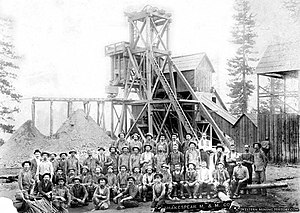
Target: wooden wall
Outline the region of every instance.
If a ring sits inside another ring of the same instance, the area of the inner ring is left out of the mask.
[[[195,71],[195,81],[193,86],[197,88],[199,92],[210,92],[212,85],[212,73],[213,71],[211,66],[209,62],[207,57],[204,57],[203,59]]]
[[[299,145],[300,147],[299,140],[299,120],[300,116],[296,114],[260,114],[258,118],[259,134],[259,141],[265,140],[268,136],[270,143],[270,157],[272,162],[278,163],[282,162],[297,163],[299,162],[300,152]]]

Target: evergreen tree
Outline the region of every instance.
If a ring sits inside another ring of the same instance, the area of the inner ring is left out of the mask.
[[[233,100],[230,104],[230,112],[235,115],[240,115],[248,110],[248,103],[249,97],[253,93],[254,87],[252,81],[248,78],[253,74],[254,68],[252,63],[258,60],[255,57],[255,53],[253,49],[255,44],[255,38],[257,35],[254,30],[255,24],[254,16],[251,12],[249,2],[248,0],[236,0],[234,5],[235,13],[233,17],[235,22],[231,33],[233,38],[232,43],[237,46],[237,50],[235,56],[227,61],[229,74],[231,78],[230,82],[227,84],[230,88],[230,93],[228,94]]]
[[[13,80],[17,78],[16,72],[19,68],[17,64],[19,57],[15,54],[14,47],[12,40],[12,20],[3,18],[0,17],[0,101],[0,129],[4,132],[8,133],[12,133],[14,125],[9,124],[13,119],[13,114],[20,111],[16,105],[16,102],[20,102],[21,95],[17,93],[13,85]]]

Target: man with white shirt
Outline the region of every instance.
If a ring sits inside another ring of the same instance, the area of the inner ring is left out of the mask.
[[[198,176],[199,188],[200,193],[199,198],[202,198],[203,190],[205,188],[207,188],[207,199],[210,199],[211,197],[211,193],[213,186],[211,173],[210,172],[205,161],[202,161],[201,164],[201,166],[198,172]]]
[[[50,180],[52,180],[54,172],[53,166],[51,162],[48,160],[49,156],[49,153],[46,152],[42,152],[41,157],[42,155],[42,160],[38,166],[37,168],[36,175],[37,180],[40,181],[42,180],[42,176],[47,173],[51,174],[50,175]]]
[[[37,168],[40,163],[41,159],[41,151],[37,149],[34,152],[34,158],[30,161],[31,163],[31,167],[30,169],[33,175],[35,175],[37,171]]]

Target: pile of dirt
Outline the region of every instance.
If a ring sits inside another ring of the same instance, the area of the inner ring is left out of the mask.
[[[81,160],[85,157],[86,150],[90,149],[96,151],[99,146],[108,147],[111,142],[111,138],[106,134],[104,130],[100,128],[97,124],[91,117],[86,115],[83,110],[77,110],[67,119],[53,136],[52,138],[47,137],[40,133],[38,129],[34,127],[32,121],[28,121],[24,123],[0,149],[0,168],[7,167],[5,168],[15,167],[19,167],[21,162],[32,158],[33,152],[36,148],[45,151],[58,153],[63,152],[67,152],[71,149],[77,149],[79,159]]]

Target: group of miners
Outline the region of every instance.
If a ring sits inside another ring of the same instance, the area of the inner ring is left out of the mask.
[[[181,142],[177,133],[172,134],[171,140],[167,141],[166,137],[163,133],[154,141],[152,133],[147,133],[144,141],[136,132],[127,140],[125,133],[121,132],[116,140],[108,148],[108,156],[104,147],[99,147],[97,157],[93,156],[92,150],[87,151],[87,158],[81,163],[76,156],[76,150],[71,150],[67,153],[60,153],[58,157],[55,153],[42,152],[38,150],[34,151],[34,159],[22,163],[23,168],[19,175],[19,187],[25,198],[35,195],[42,197],[52,202],[55,207],[63,212],[68,212],[68,207],[78,207],[87,205],[92,202],[96,210],[108,209],[111,202],[118,203],[117,209],[121,209],[139,206],[139,202],[152,200],[151,207],[153,211],[161,209],[166,199],[173,200],[188,199],[201,199],[204,195],[209,199],[216,196],[217,192],[221,191],[231,198],[239,198],[241,189],[252,182],[252,176],[253,170],[258,184],[264,182],[267,159],[258,142],[253,144],[254,151],[250,152],[250,146],[246,144],[244,153],[237,153],[234,145],[231,145],[229,153],[225,153],[225,148],[222,144],[218,144],[215,151],[204,149],[199,142],[194,141],[190,133],[185,135],[185,139]]]

